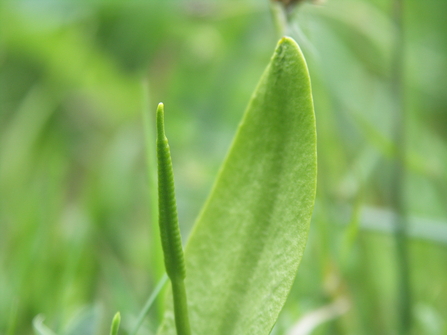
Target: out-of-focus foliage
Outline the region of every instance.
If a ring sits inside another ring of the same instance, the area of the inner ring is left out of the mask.
[[[267,1],[15,1],[1,1],[0,10],[0,334],[32,334],[32,319],[39,314],[46,316],[43,323],[60,334],[107,334],[113,314],[120,309],[124,334],[131,329],[142,306],[162,274],[153,209],[153,174],[148,168],[142,112],[154,111],[158,101],[165,101],[176,180],[182,233],[187,236],[224,156],[246,104],[277,42]],[[293,36],[300,44],[309,62],[317,120],[319,173],[316,209],[311,227],[310,239],[293,289],[273,334],[281,334],[319,320],[313,334],[394,334],[397,326],[398,284],[390,198],[391,170],[395,146],[393,139],[393,100],[390,79],[391,52],[395,35],[389,0],[328,0],[321,5],[303,4],[293,19]],[[409,228],[412,311],[415,334],[445,334],[447,330],[447,94],[447,32],[445,26],[446,1],[405,1],[405,95],[407,144],[405,191]],[[151,335],[160,321],[162,302],[161,298],[140,332]],[[322,306],[334,307],[321,319]]]

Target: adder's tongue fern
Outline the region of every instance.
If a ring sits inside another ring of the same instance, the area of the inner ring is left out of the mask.
[[[172,164],[169,145],[164,130],[164,105],[160,103],[157,109],[157,150],[158,172],[159,210],[159,223],[166,270],[167,274],[171,281],[173,294],[175,321],[178,335],[191,335],[188,313],[186,292],[184,283],[185,275],[185,265],[180,232],[179,228],[175,196],[174,182]]]

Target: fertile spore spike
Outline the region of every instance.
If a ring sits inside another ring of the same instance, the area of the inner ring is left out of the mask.
[[[186,275],[184,257],[179,227],[175,194],[173,171],[169,145],[165,134],[164,125],[164,105],[160,103],[157,109],[157,148],[158,170],[159,210],[159,223],[166,271],[171,281],[173,293],[175,320],[178,335],[190,335],[190,329],[187,305],[186,291],[184,281]]]

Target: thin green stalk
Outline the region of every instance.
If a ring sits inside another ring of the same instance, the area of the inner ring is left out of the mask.
[[[191,334],[188,314],[187,301],[186,291],[183,278],[179,278],[171,279],[172,285],[172,289],[174,300],[174,310],[176,327],[178,335],[187,335]]]
[[[317,53],[311,42],[308,40],[298,24],[298,22],[293,22],[296,13],[296,9],[299,5],[303,3],[303,0],[270,0],[270,9],[272,16],[273,21],[278,38],[281,38],[285,36],[291,36],[295,38],[299,43],[303,48],[303,46],[313,54],[316,55]]]
[[[154,263],[153,269],[154,275],[153,279],[155,284],[163,276],[164,270],[163,270],[161,245],[159,237],[159,229],[157,224],[155,224],[158,220],[157,182],[157,170],[156,155],[153,144],[154,132],[154,123],[155,119],[152,118],[153,114],[149,110],[150,106],[149,97],[149,90],[147,81],[143,81],[142,86],[144,100],[142,109],[143,115],[143,121],[146,145],[145,144],[146,152],[146,158],[147,170],[150,207],[150,217],[152,230],[151,231],[151,250],[152,260]]]
[[[168,277],[164,274],[163,276],[146,302],[143,308],[138,317],[135,325],[130,335],[136,335],[144,319],[147,315],[149,311],[155,300],[160,293],[167,281]]]
[[[12,304],[11,305],[11,311],[9,319],[8,326],[7,330],[6,335],[12,335],[16,334],[18,310],[19,305],[18,300],[19,299],[14,299]]]
[[[184,281],[186,275],[183,251],[178,221],[175,194],[172,164],[169,145],[164,130],[164,105],[160,103],[157,109],[157,143],[159,206],[159,223],[166,270],[168,276],[171,280],[172,286],[176,327],[178,335],[191,335],[188,313],[186,291]]]
[[[407,232],[408,228],[405,204],[405,192],[404,188],[406,171],[405,167],[406,147],[405,133],[406,123],[404,97],[404,63],[405,59],[404,50],[403,0],[393,0],[393,18],[396,30],[396,34],[392,59],[392,73],[391,80],[395,114],[394,132],[395,152],[395,159],[391,187],[391,197],[393,207],[396,213],[395,224],[395,234],[397,261],[398,261],[399,281],[398,297],[399,305],[399,324],[400,334],[410,334],[412,325],[412,299],[410,279],[410,270]]]
[[[149,87],[147,80],[143,80],[142,84],[143,104],[142,113],[145,138],[146,160],[148,183],[149,212],[150,216],[150,242],[151,266],[152,282],[157,283],[164,274],[162,250],[159,228],[157,223],[158,219],[158,205],[157,182],[157,162],[155,145],[153,144],[155,125],[155,119],[153,114],[150,110]],[[156,317],[160,320],[163,313],[164,307],[162,299],[161,298],[157,304],[156,313]]]
[[[271,1],[270,4],[271,11],[274,24],[279,38],[281,38],[286,35],[288,28],[288,21],[286,13],[284,6],[281,2],[275,1]]]

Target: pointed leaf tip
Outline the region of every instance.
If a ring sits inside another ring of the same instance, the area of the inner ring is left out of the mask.
[[[278,44],[280,44],[288,42],[293,41],[290,37],[286,36],[284,36],[279,40]]]
[[[118,333],[119,328],[121,319],[120,312],[117,312],[114,317],[112,321],[110,333],[110,335],[117,335]]]
[[[304,58],[302,54],[302,52],[299,46],[294,39],[291,38],[287,36],[283,36],[278,42],[276,47],[275,54],[276,55],[280,54],[283,50],[287,49],[288,50],[293,50],[299,53],[300,54],[299,58],[300,57]],[[292,52],[290,56],[296,57]]]

